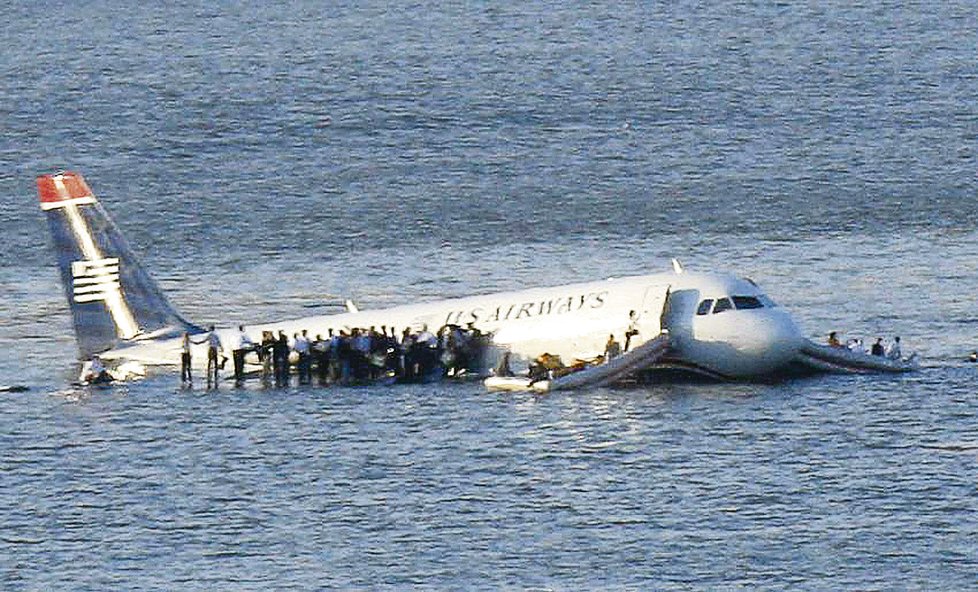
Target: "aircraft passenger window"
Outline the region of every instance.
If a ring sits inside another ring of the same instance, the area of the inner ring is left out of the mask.
[[[743,310],[763,308],[763,304],[758,298],[751,296],[733,296],[733,302],[738,310]]]
[[[713,310],[713,314],[717,314],[725,311],[733,309],[733,305],[729,298],[722,298],[717,300]]]
[[[700,303],[696,314],[701,316],[709,314],[712,307],[714,301],[711,299],[706,299]]]

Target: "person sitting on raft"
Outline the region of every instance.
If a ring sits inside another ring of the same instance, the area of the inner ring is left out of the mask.
[[[530,384],[540,381],[549,379],[559,374],[565,368],[560,356],[544,353],[537,357],[534,362],[529,368]]]
[[[830,347],[835,347],[840,348],[844,346],[839,339],[836,331],[833,331],[828,334],[828,338],[827,343]]]
[[[494,376],[505,377],[512,377],[514,374],[510,366],[510,359],[511,353],[508,351],[504,351],[494,371]]]
[[[87,364],[87,368],[83,373],[82,378],[83,382],[90,384],[105,384],[113,381],[114,379],[108,372],[98,355],[94,355],[91,361]]]

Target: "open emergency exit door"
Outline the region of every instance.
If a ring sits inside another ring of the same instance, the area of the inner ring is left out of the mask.
[[[661,314],[661,326],[669,331],[671,344],[673,348],[681,350],[684,343],[692,339],[693,335],[693,314],[699,300],[700,294],[699,290],[693,289],[681,289],[669,292]]]

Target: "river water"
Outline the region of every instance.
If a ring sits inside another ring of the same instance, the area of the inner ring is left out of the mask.
[[[29,392],[0,395],[0,587],[7,590],[204,589],[657,589],[965,590],[978,582],[976,495],[976,368],[962,361],[978,344],[976,255],[978,190],[978,22],[974,2],[614,3],[316,3],[171,3],[151,9],[98,0],[80,5],[16,2],[5,11],[0,59],[0,234],[0,385],[27,384]],[[486,394],[478,383],[381,388],[185,391],[173,372],[102,392],[74,389],[74,336],[32,179],[61,168],[81,171],[175,305],[194,322],[229,324],[318,314],[352,297],[361,308],[666,270],[673,256],[692,269],[720,269],[754,278],[817,340],[833,329],[868,340],[900,334],[926,367],[905,377],[826,376],[761,384],[687,381],[543,396]]]

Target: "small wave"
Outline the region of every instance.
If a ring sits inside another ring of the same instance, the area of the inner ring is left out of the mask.
[[[956,442],[921,445],[921,448],[932,450],[938,450],[946,452],[978,452],[978,441],[973,442]]]

